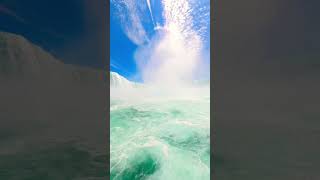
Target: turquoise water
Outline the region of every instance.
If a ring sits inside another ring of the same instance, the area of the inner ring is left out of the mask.
[[[111,157],[111,179],[116,180],[133,180],[137,179],[164,180],[203,180],[210,179],[210,104],[209,97],[186,99],[174,99],[146,101],[140,102],[132,102],[121,100],[111,100],[110,109],[111,123],[111,134],[110,139]]]

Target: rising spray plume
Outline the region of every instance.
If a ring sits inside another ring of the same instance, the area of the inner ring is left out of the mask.
[[[155,36],[147,43],[139,48],[136,53],[135,58],[143,77],[145,83],[166,87],[179,86],[190,84],[193,80],[196,69],[200,63],[200,53],[202,46],[202,41],[200,36],[194,28],[193,18],[191,14],[192,10],[188,1],[178,0],[162,0],[163,7],[164,25],[162,26],[157,26]]]
[[[162,25],[158,22],[154,22],[155,20],[153,16],[152,3],[148,0],[145,1],[123,0],[114,2],[118,6],[120,20],[124,30],[128,37],[133,42],[139,46],[134,56],[140,73],[145,84],[156,86],[164,88],[167,87],[172,89],[172,87],[184,86],[192,84],[197,77],[196,72],[209,71],[200,66],[204,64],[202,58],[204,57],[202,53],[204,41],[203,35],[208,31],[208,22],[204,20],[209,19],[209,13],[203,13],[199,11],[196,13],[195,9],[198,8],[196,1],[180,0],[161,0],[162,11],[161,14],[163,20]],[[154,31],[150,36],[146,31],[143,24],[145,21],[144,11],[149,11]],[[193,21],[196,16],[198,22]],[[206,9],[202,6],[201,10]]]

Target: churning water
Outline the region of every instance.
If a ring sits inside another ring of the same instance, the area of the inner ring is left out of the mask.
[[[111,179],[116,180],[133,180],[137,179],[168,180],[203,180],[210,179],[210,100],[208,91],[202,91],[201,95],[195,96],[176,96],[169,98],[152,98],[147,96],[148,92],[143,90],[143,87],[135,88],[147,98],[141,99],[118,98],[113,98],[111,93],[110,111],[111,123],[110,151],[111,163]],[[111,89],[115,92],[121,90]],[[208,86],[203,88],[209,89]],[[133,93],[129,94],[134,97]]]

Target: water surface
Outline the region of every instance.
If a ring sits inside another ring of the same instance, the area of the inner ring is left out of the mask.
[[[110,131],[111,166],[110,170],[111,174],[111,179],[116,180],[150,179],[155,180],[200,180],[210,179],[210,104],[209,97],[204,97],[198,98],[185,98],[181,99],[177,98],[165,99],[160,99],[148,101],[138,101],[132,102],[124,100],[119,100],[111,99],[110,106],[111,127]]]

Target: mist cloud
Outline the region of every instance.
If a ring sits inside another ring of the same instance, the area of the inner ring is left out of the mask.
[[[121,25],[128,38],[133,42],[139,46],[134,55],[135,60],[144,82],[150,84],[155,84],[163,86],[168,86],[188,84],[192,82],[201,71],[208,71],[209,69],[204,66],[204,62],[202,58],[210,58],[204,52],[209,53],[209,51],[203,51],[208,37],[210,12],[209,7],[209,1],[201,1],[202,3],[196,1],[186,0],[162,0],[163,11],[162,14],[164,23],[161,25],[152,21],[153,25],[157,24],[154,28],[153,36],[149,38],[143,24],[148,18],[153,20],[153,14],[150,0],[138,2],[130,0],[123,0],[121,1],[112,1],[117,10]],[[150,17],[145,17],[145,15],[150,13]]]

